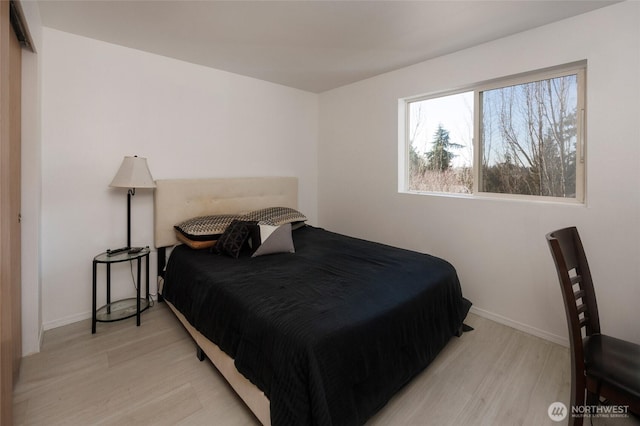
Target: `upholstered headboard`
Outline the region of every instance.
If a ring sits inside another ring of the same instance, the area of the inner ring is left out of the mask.
[[[215,214],[242,213],[260,208],[277,206],[297,208],[298,190],[297,177],[253,177],[251,178],[217,178],[195,179],[175,179],[157,180],[154,199],[154,236],[156,248],[172,246],[178,243],[173,226],[193,217]]]

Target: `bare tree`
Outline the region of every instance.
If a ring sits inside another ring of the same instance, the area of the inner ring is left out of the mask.
[[[483,159],[483,189],[490,192],[497,192],[566,197],[575,193],[575,179],[576,99],[576,77],[572,75],[491,90],[483,93],[483,130],[482,134],[484,146]],[[495,123],[498,129],[497,135],[492,131]]]

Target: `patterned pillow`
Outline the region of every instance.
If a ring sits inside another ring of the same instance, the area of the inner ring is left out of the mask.
[[[179,224],[174,226],[175,230],[188,238],[188,239],[196,241],[207,241],[214,240],[224,233],[224,232],[234,219],[241,219],[241,215],[231,214],[222,214],[218,215],[203,216],[189,219]]]
[[[249,225],[255,225],[256,222],[233,220],[220,237],[214,247],[213,250],[220,254],[228,255],[234,258],[238,258],[243,249],[249,237],[250,232]]]
[[[306,216],[294,209],[286,207],[271,207],[253,211],[245,215],[245,219],[258,221],[272,225],[281,225],[289,223],[303,222],[307,220]]]

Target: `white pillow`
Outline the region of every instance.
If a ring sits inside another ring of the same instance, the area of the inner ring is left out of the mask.
[[[282,253],[294,253],[295,250],[292,238],[291,228],[291,224],[289,223],[283,225],[277,226],[262,224],[255,225],[259,228],[259,241],[252,240],[257,247],[252,247],[253,251],[252,258],[269,254]]]

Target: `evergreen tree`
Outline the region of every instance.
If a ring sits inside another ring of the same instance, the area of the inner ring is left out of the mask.
[[[410,159],[410,172],[412,175],[421,176],[424,172],[426,168],[426,163],[423,155],[419,154],[413,144],[411,144],[409,153]]]
[[[451,167],[451,161],[456,155],[449,151],[454,148],[462,148],[462,145],[450,142],[449,133],[440,123],[434,135],[433,146],[431,150],[426,154],[427,158],[427,165],[429,169],[439,171],[445,171]]]

